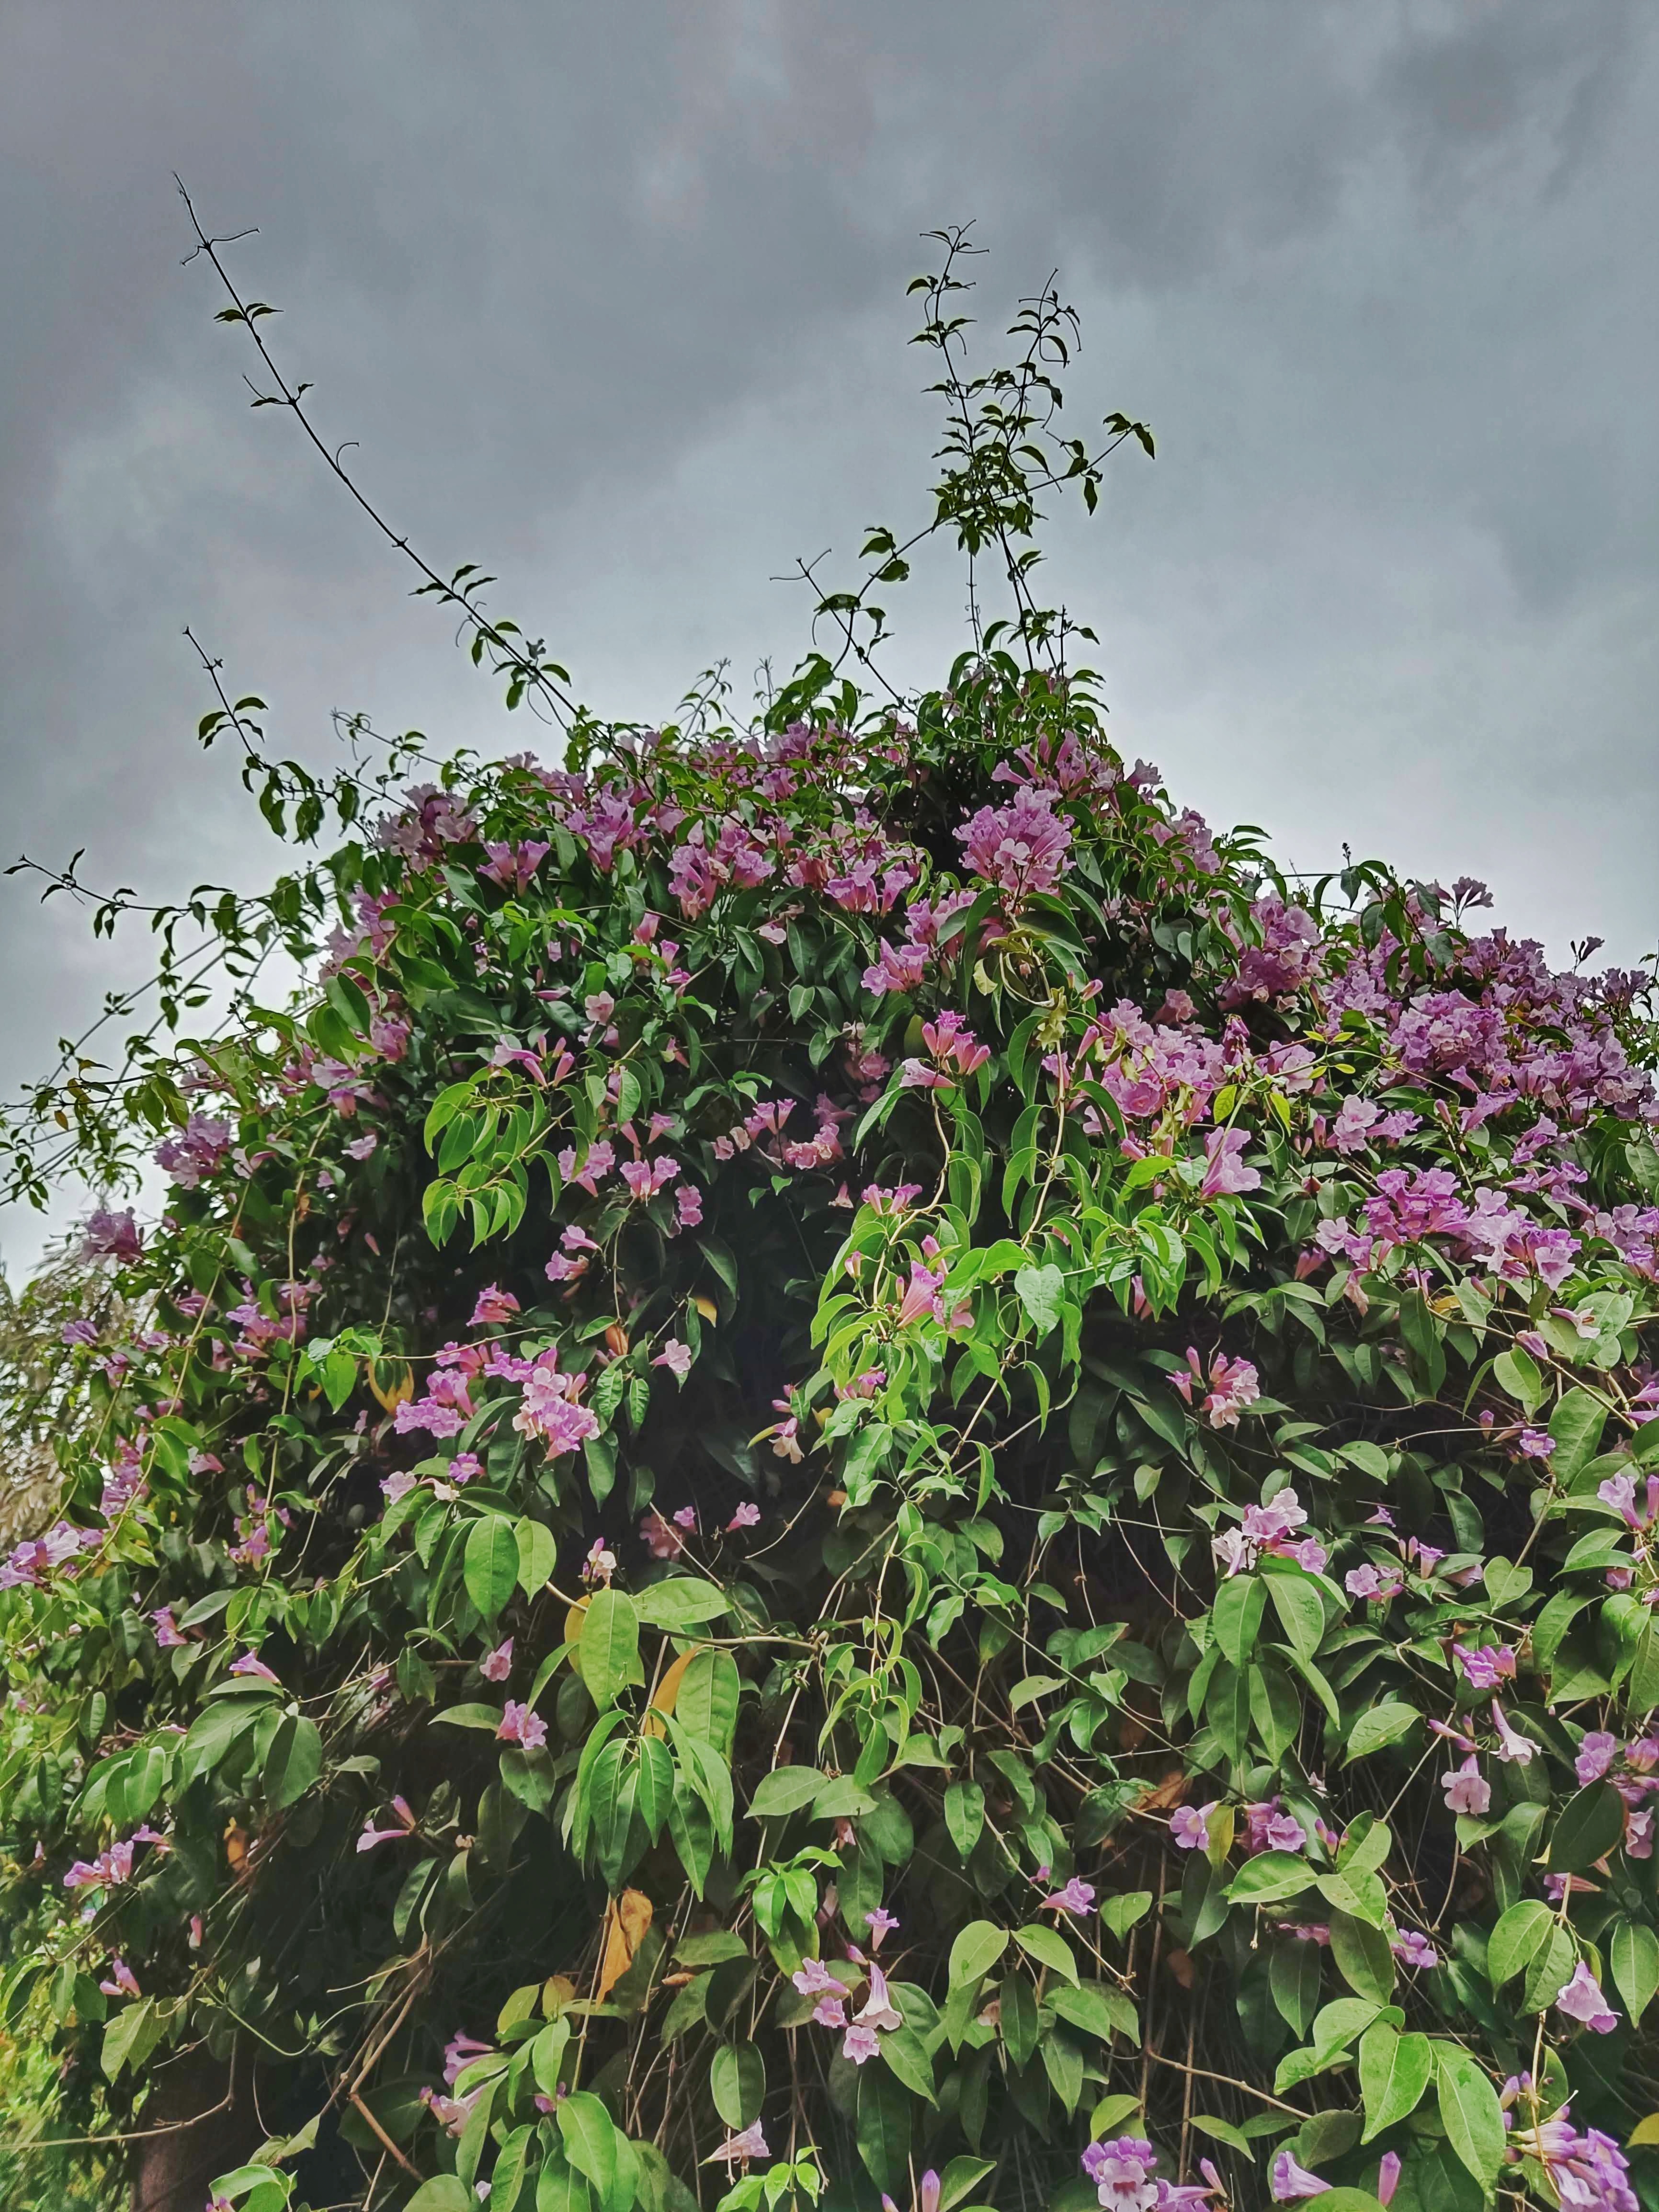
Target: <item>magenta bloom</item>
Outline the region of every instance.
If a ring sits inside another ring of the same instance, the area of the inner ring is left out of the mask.
[[[1575,1763],[1576,1776],[1582,1787],[1604,1777],[1620,1748],[1619,1738],[1604,1731],[1590,1730],[1582,1739]]]
[[[505,1705],[501,1721],[495,1733],[498,1740],[519,1746],[527,1752],[544,1747],[547,1738],[547,1724],[524,1704],[508,1700]]]
[[[884,1937],[900,1924],[897,1916],[891,1914],[884,1907],[878,1907],[865,1917],[871,1932],[872,1950],[878,1950]]]
[[[258,1677],[273,1684],[279,1684],[280,1678],[253,1653],[247,1651],[233,1662],[228,1671],[233,1675]]]
[[[1510,1727],[1495,1698],[1491,1706],[1492,1720],[1499,1737],[1499,1747],[1497,1755],[1500,1761],[1515,1763],[1521,1765],[1528,1765],[1538,1747],[1536,1744]]]
[[[1378,2176],[1375,2192],[1380,2203],[1386,2208],[1390,2204],[1399,2181],[1402,2162],[1398,2153],[1388,2152],[1380,2160]]]
[[[1218,1800],[1199,1808],[1182,1805],[1170,1815],[1170,1826],[1172,1839],[1178,1849],[1185,1850],[1208,1850],[1210,1841],[1208,1817],[1218,1808]]]
[[[693,1360],[690,1346],[677,1340],[670,1339],[665,1342],[662,1350],[651,1362],[652,1365],[666,1367],[678,1380],[683,1381],[690,1370]]]
[[[1242,1156],[1248,1140],[1245,1131],[1231,1127],[1213,1128],[1205,1140],[1206,1169],[1200,1193],[1202,1199],[1247,1194],[1261,1188],[1261,1178],[1258,1171],[1244,1164]]]
[[[1407,1929],[1392,1940],[1391,1948],[1395,1956],[1409,1967],[1421,1971],[1431,1970],[1439,1964],[1439,1955],[1431,1943],[1419,1931]]]
[[[1480,1774],[1477,1759],[1472,1754],[1464,1760],[1460,1768],[1444,1774],[1442,1784],[1449,1809],[1455,1813],[1480,1817],[1486,1814],[1491,1804],[1491,1786]]]
[[[474,1328],[506,1322],[520,1311],[520,1302],[511,1293],[503,1292],[493,1283],[480,1292],[472,1314],[471,1325]]]
[[[1079,1916],[1087,1914],[1093,1910],[1096,1894],[1093,1886],[1074,1875],[1060,1889],[1044,1898],[1042,1902],[1043,1907]]]
[[[1609,2008],[1599,1985],[1585,1963],[1580,1960],[1571,1979],[1559,1991],[1554,2000],[1556,2008],[1598,2033],[1610,2033],[1617,2025],[1617,2014]]]
[[[1289,2150],[1281,2150],[1273,2161],[1270,2178],[1271,2193],[1275,2203],[1285,2203],[1313,2197],[1328,2191],[1331,2185],[1300,2166]]]
[[[511,1674],[514,1642],[509,1637],[489,1653],[480,1662],[480,1672],[483,1678],[493,1682],[505,1681]]]
[[[151,1613],[149,1616],[152,1622],[158,1647],[162,1649],[175,1648],[185,1645],[190,1640],[179,1630],[170,1607],[164,1607]]]
[[[732,1533],[757,1525],[762,1516],[759,1505],[752,1501],[744,1501],[737,1508],[726,1526],[727,1533]]]
[[[714,2151],[704,2162],[723,2162],[730,2169],[734,2164],[745,2164],[753,2159],[768,2158],[771,2155],[761,2123],[757,2121],[744,2130],[733,2134]]]
[[[1516,1652],[1513,1647],[1487,1645],[1471,1650],[1455,1644],[1454,1653],[1472,1687],[1482,1692],[1497,1690],[1504,1680],[1515,1679],[1516,1673]]]
[[[1012,803],[1001,809],[982,807],[954,832],[969,869],[1015,898],[1054,889],[1072,840],[1070,826],[1054,814],[1050,794],[1022,786]]]

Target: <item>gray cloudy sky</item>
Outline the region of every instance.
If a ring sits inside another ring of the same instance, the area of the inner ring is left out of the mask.
[[[189,244],[169,173],[179,169],[214,228],[261,228],[234,255],[331,438],[356,438],[362,481],[441,567],[487,558],[501,606],[544,633],[599,708],[650,720],[719,655],[738,676],[800,649],[802,593],[769,579],[878,518],[905,521],[926,484],[931,424],[904,289],[930,224],[975,219],[988,325],[1056,265],[1085,320],[1070,412],[1144,414],[1159,434],[1157,464],[1122,456],[1096,521],[1054,532],[1059,587],[1098,632],[1119,740],[1213,819],[1260,821],[1296,865],[1322,865],[1347,841],[1414,872],[1487,877],[1504,916],[1552,944],[1595,931],[1632,961],[1656,939],[1656,427],[1659,20],[1634,0],[565,0],[9,1],[0,13],[0,772],[7,843],[161,896],[202,876],[254,884],[276,855],[225,757],[191,743],[206,698],[185,623],[271,705],[274,742],[325,759],[331,707],[506,751],[526,740],[281,417],[246,408],[244,352]],[[0,1084],[9,1091],[143,953],[94,950],[60,902],[41,912],[15,880],[0,890],[8,985]],[[933,674],[961,641],[958,581],[945,571],[895,597],[905,677]],[[0,1223],[0,1254],[26,1260],[37,1231]]]

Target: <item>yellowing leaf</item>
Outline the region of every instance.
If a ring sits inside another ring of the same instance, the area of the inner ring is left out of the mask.
[[[394,1413],[398,1404],[413,1400],[414,1382],[411,1369],[404,1363],[370,1361],[368,1368],[368,1377],[373,1395],[388,1414]],[[392,1378],[384,1387],[380,1379],[383,1374]]]
[[[664,1674],[652,1694],[641,1730],[642,1735],[660,1737],[666,1734],[661,1716],[673,1714],[683,1680],[700,1647],[694,1646],[677,1658]]]
[[[571,1606],[567,1614],[564,1630],[564,1640],[566,1644],[574,1646],[579,1644],[586,1615],[591,1601],[584,1597]]]
[[[716,1325],[718,1321],[718,1310],[714,1301],[705,1295],[696,1293],[690,1302],[705,1322],[711,1325]]]
[[[596,1996],[601,2003],[633,1961],[641,1942],[652,1924],[653,1910],[650,1899],[641,1892],[629,1888],[608,1902],[604,1926],[604,1948]]]

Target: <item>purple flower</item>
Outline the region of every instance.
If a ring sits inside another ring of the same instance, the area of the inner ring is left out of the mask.
[[[1284,2203],[1314,2197],[1328,2191],[1331,2185],[1301,2166],[1289,2150],[1279,2151],[1273,2162],[1270,2177],[1271,2193],[1274,2202]]]
[[[547,1724],[524,1704],[508,1700],[505,1705],[501,1720],[495,1732],[498,1740],[519,1746],[526,1752],[543,1748],[547,1740]]]
[[[1439,1955],[1431,1943],[1419,1931],[1405,1930],[1391,1939],[1391,1948],[1395,1956],[1409,1967],[1422,1971],[1432,1969],[1439,1964]]]
[[[1608,2007],[1601,1990],[1586,1964],[1581,1959],[1569,1981],[1558,1992],[1553,2002],[1558,2009],[1599,2033],[1611,2033],[1617,2026],[1617,2014]]]
[[[232,1663],[228,1670],[232,1675],[257,1677],[273,1684],[279,1684],[281,1679],[252,1652],[246,1652]]]
[[[879,2053],[879,2040],[873,2028],[854,2024],[847,2028],[842,2049],[842,2056],[855,2065],[860,2066]]]
[[[475,2058],[491,2054],[494,2046],[457,2032],[445,2049],[444,2081],[453,2089],[467,2066]]]
[[[1459,1768],[1443,1776],[1443,1785],[1449,1809],[1454,1813],[1478,1817],[1486,1815],[1491,1802],[1491,1786],[1480,1774],[1477,1759],[1472,1754],[1464,1760]]]
[[[1263,1831],[1267,1849],[1293,1853],[1302,1850],[1306,1845],[1307,1833],[1291,1815],[1276,1812],[1267,1820]]]
[[[705,2160],[703,2163],[721,2162],[728,2167],[771,2155],[761,2123],[757,2121],[741,2131],[732,2134]]]
[[[505,1323],[520,1310],[519,1300],[510,1293],[502,1291],[492,1283],[479,1292],[471,1319],[471,1326],[475,1328],[488,1325]]]
[[[1586,1733],[1581,1741],[1575,1763],[1576,1776],[1581,1786],[1587,1786],[1605,1775],[1620,1747],[1618,1737],[1604,1731],[1591,1730]]]
[[[872,1950],[878,1950],[884,1937],[900,1924],[898,1917],[886,1911],[884,1907],[878,1907],[866,1915],[866,1923],[871,1931]]]
[[[688,1345],[671,1338],[651,1362],[652,1365],[666,1367],[677,1379],[683,1382],[692,1364],[692,1354]]]
[[[182,1647],[191,1641],[179,1630],[170,1607],[165,1606],[152,1612],[150,1616],[158,1647],[163,1649]]]
[[[1530,1762],[1539,1746],[1510,1727],[1498,1702],[1495,1698],[1491,1705],[1492,1717],[1500,1741],[1497,1755],[1500,1761],[1525,1765]]]
[[[82,1259],[112,1257],[124,1262],[136,1261],[142,1254],[142,1240],[131,1208],[118,1212],[100,1208],[92,1214],[86,1224],[82,1248]]]
[[[1514,1679],[1516,1674],[1516,1653],[1513,1647],[1486,1645],[1470,1650],[1456,1644],[1453,1650],[1472,1687],[1479,1691],[1496,1691],[1504,1680]]]
[[[1073,836],[1068,824],[1053,813],[1051,794],[1023,786],[1010,805],[1000,809],[982,807],[954,832],[969,869],[1014,897],[1048,891],[1055,885]]]
[[[856,2026],[890,2033],[903,2026],[902,2015],[893,2002],[884,1973],[873,1961],[869,1967],[869,1986],[865,2001],[855,2015]]]
[[[1402,2161],[1399,2154],[1389,2151],[1380,2160],[1378,2176],[1375,2193],[1385,2209],[1391,2203],[1401,2175]]]
[[[1205,1140],[1206,1172],[1200,1188],[1200,1198],[1207,1200],[1221,1195],[1245,1194],[1261,1188],[1261,1174],[1243,1163],[1242,1156],[1248,1140],[1246,1132],[1231,1127],[1213,1128]]]
[[[1042,1899],[1042,1907],[1081,1916],[1091,1912],[1094,1906],[1096,1893],[1093,1886],[1074,1875],[1060,1889]]]
[[[1125,2136],[1091,2143],[1082,2154],[1081,2163],[1087,2179],[1097,2186],[1098,2203],[1109,2212],[1150,2212],[1158,2203],[1158,2186],[1155,2175],[1156,2154],[1146,2139]]]
[[[111,1996],[124,1996],[137,1997],[143,1995],[139,1984],[122,1957],[118,1954],[111,1956],[109,1978],[101,1981],[99,1985],[101,1992]]]
[[[486,1655],[480,1663],[479,1672],[485,1680],[498,1683],[507,1680],[511,1674],[514,1639],[508,1638]]]
[[[1211,1841],[1208,1826],[1208,1817],[1218,1809],[1218,1801],[1212,1801],[1201,1807],[1180,1806],[1170,1817],[1170,1828],[1172,1839],[1177,1848],[1183,1850],[1207,1850]]]
[[[738,1505],[726,1525],[726,1533],[732,1533],[757,1525],[761,1518],[761,1511],[758,1504],[751,1501],[744,1501]]]

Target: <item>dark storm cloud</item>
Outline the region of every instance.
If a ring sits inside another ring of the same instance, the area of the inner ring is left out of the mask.
[[[543,629],[604,708],[649,718],[708,660],[794,655],[802,603],[768,578],[924,489],[929,429],[902,289],[929,224],[977,217],[987,323],[1057,261],[1086,319],[1074,404],[1145,412],[1160,431],[1159,461],[1116,471],[1103,518],[1056,531],[1055,571],[1070,602],[1097,622],[1121,736],[1215,817],[1260,819],[1310,864],[1349,840],[1418,868],[1491,874],[1509,915],[1553,939],[1597,927],[1629,958],[1655,933],[1653,262],[1656,42],[1649,14],[1616,0],[1404,5],[1156,0],[1013,8],[978,0],[630,0],[623,7],[115,3],[14,0],[0,18],[0,762],[9,842],[162,894],[199,874],[254,882],[272,860],[225,759],[198,760],[188,736],[208,700],[179,632],[187,620],[271,706],[283,748],[324,757],[332,706],[503,750],[524,742],[276,414],[246,412],[238,337],[219,330],[169,182],[176,167],[216,228],[261,226],[233,255],[249,289],[285,309],[273,330],[373,496],[442,564],[487,557],[514,611]],[[5,1076],[14,1083],[131,955],[90,954],[71,915],[28,908],[11,886]],[[956,646],[959,586],[937,574],[915,586],[898,667],[919,678]]]

